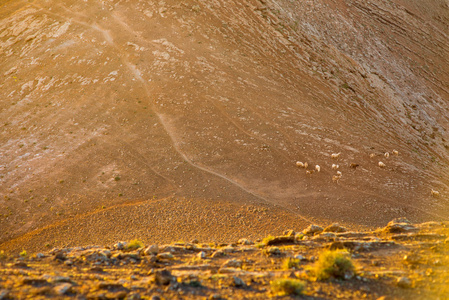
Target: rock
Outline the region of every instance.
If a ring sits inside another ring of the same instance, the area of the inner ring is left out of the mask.
[[[69,260],[64,261],[64,264],[68,266],[72,266],[73,265],[73,261],[69,259]]]
[[[337,223],[335,223],[329,226],[324,229],[324,232],[328,232],[339,233],[346,232],[347,230],[346,228],[341,226]]]
[[[294,256],[294,258],[300,260],[300,261],[304,261],[308,259],[307,258],[300,254],[298,254]]]
[[[242,260],[236,259],[231,259],[227,261],[221,266],[226,267],[237,268],[241,268],[243,263],[242,264]]]
[[[197,258],[201,259],[205,259],[207,255],[206,254],[204,251],[202,251],[197,254]]]
[[[116,243],[113,247],[115,247],[113,248],[117,250],[121,250],[125,249],[128,243],[126,242],[120,242]]]
[[[161,297],[157,295],[153,295],[151,298],[151,300],[161,300]]]
[[[231,246],[227,246],[221,249],[224,253],[231,253],[235,252],[235,248]]]
[[[223,299],[221,295],[222,294],[214,294],[210,296],[209,299],[212,300],[219,300]]]
[[[446,236],[444,235],[433,233],[405,233],[401,234],[396,234],[390,237],[393,240],[408,241],[417,240],[421,241],[428,240],[442,240],[446,238]]]
[[[159,246],[157,244],[153,244],[155,245],[152,245],[145,249],[143,252],[144,255],[157,255],[159,252]]]
[[[174,257],[172,253],[168,252],[162,252],[164,253],[159,253],[156,257],[159,259],[173,259]]]
[[[238,244],[243,245],[249,245],[253,244],[252,242],[247,239],[243,238],[238,240]]]
[[[170,271],[166,270],[155,271],[155,281],[157,284],[166,285],[170,284],[172,282],[176,282],[176,277],[172,275]]]
[[[285,236],[292,237],[290,236],[295,236],[295,234],[296,234],[294,230],[286,230],[288,231],[284,231],[282,235]]]
[[[218,250],[214,252],[211,256],[213,258],[225,255],[222,250]]]
[[[63,276],[54,276],[56,277],[52,277],[51,280],[52,283],[73,283],[73,281],[69,278],[71,277]]]
[[[236,276],[233,276],[234,286],[239,287],[245,287],[246,285],[244,281],[240,278]]]
[[[53,288],[55,293],[60,296],[62,296],[69,292],[72,287],[72,284],[68,283],[65,283],[58,285]]]
[[[397,279],[397,285],[402,288],[411,288],[412,286],[412,281],[407,277],[401,277]]]
[[[20,261],[16,262],[12,265],[17,268],[22,268],[26,269],[30,267],[24,262]]]
[[[295,236],[278,236],[280,237],[275,237],[267,242],[266,245],[270,246],[271,245],[283,244],[288,243],[294,243],[295,239]]]
[[[314,235],[323,232],[324,228],[320,226],[316,225],[311,225],[303,231],[303,234],[308,235]]]
[[[277,247],[271,247],[267,249],[267,253],[271,255],[279,255],[281,254],[281,250]]]
[[[114,282],[100,282],[97,287],[98,289],[102,290],[106,290],[114,292],[124,290],[129,290],[120,283]]]
[[[40,286],[44,286],[49,285],[49,283],[46,279],[40,278],[38,278],[26,277],[22,279],[21,283],[24,285]]]
[[[388,233],[404,233],[415,232],[419,230],[419,229],[411,224],[407,219],[403,218],[399,218],[398,219],[394,219],[394,220],[389,222],[385,228],[384,227],[383,232]]]
[[[5,289],[1,290],[0,291],[0,300],[8,299],[9,297],[9,292],[10,294],[9,290],[3,290]]]
[[[198,244],[199,242],[199,240],[198,239],[194,239],[190,242],[193,244]]]
[[[41,259],[45,257],[46,256],[42,253],[37,253],[36,256],[37,259]]]

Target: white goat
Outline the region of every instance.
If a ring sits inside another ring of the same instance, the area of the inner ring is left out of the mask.
[[[331,158],[335,159],[339,158],[339,157],[341,153],[341,152],[337,153],[333,153],[331,154]]]

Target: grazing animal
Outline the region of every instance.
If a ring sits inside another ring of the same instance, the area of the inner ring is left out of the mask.
[[[304,168],[307,169],[308,167],[308,163],[306,161],[304,164]]]
[[[339,158],[339,157],[341,153],[341,152],[337,153],[333,153],[331,154],[331,158],[335,159]]]
[[[333,170],[337,170],[339,167],[340,166],[336,164],[332,164],[332,168]]]
[[[350,168],[356,169],[359,165],[360,164],[352,163],[350,164]]]
[[[342,176],[333,175],[332,179],[334,182],[338,182],[338,181],[341,177]]]
[[[297,161],[296,164],[297,167],[304,168],[304,163],[303,163],[299,161]]]
[[[431,196],[436,198],[440,196],[440,193],[437,191],[432,189],[431,192]]]
[[[374,158],[375,156],[374,152],[373,154],[372,152],[370,155],[370,158]]]
[[[339,179],[341,179],[342,175],[343,174],[339,171],[337,171],[337,175],[333,175],[332,179],[333,181],[338,183]]]
[[[385,158],[389,158],[390,155],[389,152],[387,152],[384,154]]]
[[[400,155],[398,154],[400,153],[396,150],[393,150],[392,153],[396,156]]]
[[[320,167],[321,166],[317,165],[316,164],[315,169],[317,172],[320,172]]]
[[[310,175],[315,171],[313,170],[306,170],[306,174],[309,175]]]
[[[380,161],[378,164],[378,165],[380,168],[384,168],[387,166],[382,162]]]

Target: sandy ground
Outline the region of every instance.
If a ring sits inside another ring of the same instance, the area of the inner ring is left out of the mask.
[[[221,241],[229,241],[241,235],[260,238],[269,233],[277,234],[288,223],[299,227],[314,223],[323,224],[336,221],[353,228],[384,226],[393,217],[404,216],[415,222],[448,219],[449,77],[449,9],[446,1],[369,1],[209,1],[49,1],[0,1],[0,210],[0,248],[40,247],[44,244],[69,245],[111,242],[115,239],[140,238],[147,241],[168,242],[180,238],[207,237]],[[308,162],[308,170],[295,166],[297,161]],[[341,155],[333,160],[332,153]],[[440,193],[431,196],[432,189]]]

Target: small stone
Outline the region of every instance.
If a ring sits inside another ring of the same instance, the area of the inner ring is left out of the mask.
[[[162,270],[160,271],[156,271],[155,274],[155,281],[157,284],[166,285],[170,284],[170,282],[176,282],[176,277],[172,275],[170,271],[166,270]]]
[[[0,290],[0,300],[7,299],[9,298],[9,291],[7,290]]]
[[[339,233],[346,232],[347,230],[346,228],[341,226],[337,223],[335,223],[329,226],[324,229],[324,232],[328,232]]]
[[[37,253],[36,256],[37,259],[41,259],[45,257],[46,256],[42,253]]]
[[[57,295],[61,296],[66,294],[72,288],[72,284],[68,283],[65,283],[58,285],[54,287],[54,290]]]
[[[98,266],[93,266],[95,267],[91,267],[90,270],[92,272],[98,273],[102,273],[104,272],[103,268],[102,268]]]
[[[193,244],[198,244],[199,242],[199,240],[198,239],[194,239],[190,242]]]
[[[243,245],[250,245],[253,243],[251,242],[247,239],[243,238],[238,240],[238,244]]]
[[[223,299],[221,295],[219,294],[214,294],[210,296],[209,299],[212,300],[218,300]]]
[[[168,252],[162,252],[164,253],[159,253],[157,256],[158,259],[173,259],[174,257],[172,253]]]
[[[241,268],[243,263],[242,262],[241,260],[237,259],[231,259],[227,261],[223,264],[223,267],[240,268]]]
[[[23,278],[21,283],[24,285],[41,286],[49,285],[49,283],[46,279],[40,278],[24,277],[26,278]]]
[[[281,250],[277,247],[270,247],[269,249],[268,247],[267,253],[271,255],[279,255],[281,254]]]
[[[159,248],[157,244],[153,244],[155,245],[152,245],[147,248],[143,251],[144,255],[157,255],[159,252]]]
[[[21,268],[29,268],[27,264],[25,262],[19,261],[17,263],[16,261],[13,265],[14,267]]]
[[[125,249],[126,245],[127,247],[127,242],[120,242],[116,243],[113,247],[117,250],[121,250]]]
[[[407,277],[401,277],[397,279],[397,285],[402,288],[411,288],[412,286],[412,281]]]
[[[288,231],[284,231],[282,235],[285,236],[292,237],[292,236],[294,237],[296,233],[295,232],[294,230],[286,230]]]
[[[73,261],[71,260],[68,260],[64,261],[64,264],[68,266],[72,266],[73,265]]]
[[[161,300],[161,297],[157,295],[153,295],[151,298],[151,300]]]
[[[225,255],[222,250],[218,250],[214,252],[211,256],[213,258]]]
[[[205,259],[207,255],[206,254],[204,251],[202,251],[198,253],[197,256],[199,259]]]
[[[311,224],[313,225],[311,225],[303,231],[304,234],[309,235],[314,235],[323,232],[324,228],[320,226]]]
[[[245,282],[240,278],[236,276],[233,276],[234,286],[238,287],[242,287],[246,286]]]
[[[231,253],[235,252],[235,248],[231,246],[227,246],[221,249],[224,253]]]
[[[307,258],[300,254],[297,255],[293,258],[300,260],[300,261],[304,261],[308,259]]]

